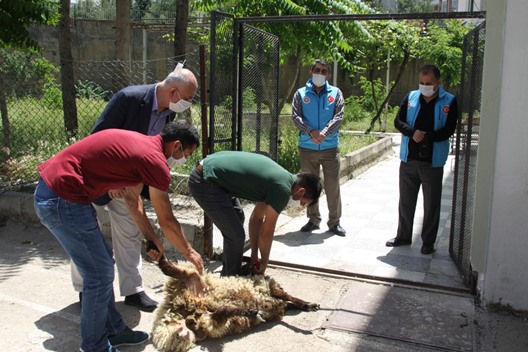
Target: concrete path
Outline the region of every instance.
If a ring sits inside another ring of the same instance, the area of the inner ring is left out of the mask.
[[[348,181],[341,186],[342,207],[343,211],[341,224],[347,231],[346,237],[340,237],[328,232],[326,224],[328,211],[326,198],[323,194],[320,200],[320,208],[323,218],[320,229],[307,234],[298,230],[308,221],[304,214],[288,219],[278,227],[271,252],[271,260],[295,265],[322,268],[333,271],[339,271],[400,281],[408,281],[433,286],[448,287],[462,290],[466,288],[457,268],[451,259],[448,252],[451,216],[451,202],[453,187],[452,155],[445,166],[440,228],[436,244],[436,252],[431,255],[421,255],[420,250],[422,243],[420,235],[423,212],[421,191],[418,201],[415,218],[413,245],[393,248],[386,247],[384,242],[396,236],[398,216],[398,173],[400,161],[398,155],[400,137],[394,134],[393,141],[394,153],[388,158],[380,162],[355,178]]]
[[[280,322],[269,322],[248,333],[199,343],[192,351],[228,352],[257,351],[349,352],[353,351],[374,352],[432,351],[519,352],[528,350],[528,322],[526,317],[503,312],[493,312],[474,304],[475,297],[463,292],[464,286],[446,251],[450,220],[450,166],[446,166],[441,232],[435,254],[426,256],[420,254],[420,240],[416,235],[412,247],[386,248],[384,242],[395,235],[397,216],[397,156],[392,156],[342,186],[344,211],[342,224],[347,230],[347,237],[338,237],[325,232],[325,228],[308,235],[297,231],[306,221],[305,216],[289,217],[283,215],[272,250],[272,260],[341,272],[347,275],[331,275],[318,271],[294,270],[272,265],[267,273],[273,277],[292,295],[321,304],[319,312],[289,312]],[[71,288],[69,260],[60,245],[46,229],[30,221],[0,220],[0,351],[77,351],[79,346],[79,313],[78,294]],[[141,312],[125,305],[116,284],[115,290],[118,307],[130,328],[150,331],[155,314]],[[161,302],[164,296],[162,289],[166,278],[154,264],[144,262],[144,285],[149,295]],[[141,346],[123,347],[122,351],[156,351],[151,342]],[[219,262],[210,262],[207,270],[218,272]],[[420,212],[418,212],[415,232],[419,233]],[[320,202],[324,215],[325,203],[324,197]]]

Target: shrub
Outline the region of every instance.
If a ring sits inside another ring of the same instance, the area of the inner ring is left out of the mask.
[[[110,92],[105,90],[100,86],[94,82],[88,81],[79,80],[75,85],[76,96],[77,98],[86,99],[105,100],[110,96]]]

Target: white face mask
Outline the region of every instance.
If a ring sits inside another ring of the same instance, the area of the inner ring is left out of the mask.
[[[177,103],[173,103],[171,100],[169,103],[169,109],[174,112],[179,113],[184,111],[188,109],[192,106],[192,103],[188,101],[181,99],[181,97],[178,92],[177,92],[180,99]]]
[[[168,158],[167,161],[169,168],[176,168],[181,166],[185,164],[186,160],[185,156],[179,159],[176,159],[171,156],[171,157]]]
[[[312,80],[313,84],[317,87],[319,87],[323,86],[326,82],[326,76],[319,74],[313,74],[312,76]]]
[[[291,196],[288,202],[287,207],[287,208],[295,210],[300,209],[302,207],[300,202],[300,198],[299,200],[294,200]]]
[[[430,85],[423,85],[419,84],[419,89],[422,95],[423,95],[426,97],[430,97],[434,95],[435,93],[434,86]]]
[[[291,195],[287,205],[288,208],[294,210],[299,210],[303,207],[301,203],[302,198],[304,197],[304,192],[303,195],[297,200],[293,199],[293,195]]]
[[[167,161],[169,168],[176,168],[181,166],[185,164],[186,160],[187,160],[185,156],[183,155],[183,157],[179,159],[175,159],[174,157],[170,156],[167,160]],[[182,155],[183,153],[183,147],[180,143],[180,150],[182,151]]]

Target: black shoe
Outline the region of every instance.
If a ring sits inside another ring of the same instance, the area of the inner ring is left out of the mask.
[[[157,306],[158,302],[153,300],[143,291],[125,297],[124,303],[128,305],[138,307],[139,310],[147,312],[151,312],[155,310]]]
[[[314,224],[310,221],[308,223],[303,226],[300,230],[302,232],[311,232],[311,231],[319,229],[319,226]]]
[[[435,252],[434,246],[422,246],[421,251],[422,254],[426,255],[431,254]]]
[[[329,228],[329,231],[339,236],[345,236],[346,232],[344,228],[343,228],[338,224],[334,226]]]
[[[411,241],[403,240],[396,238],[394,238],[387,241],[386,244],[387,247],[396,247],[405,245],[409,245],[413,242]]]
[[[108,336],[108,339],[113,348],[114,347],[133,345],[138,345],[143,343],[147,341],[149,337],[148,333],[143,331],[133,331],[127,326],[124,331],[116,335]]]

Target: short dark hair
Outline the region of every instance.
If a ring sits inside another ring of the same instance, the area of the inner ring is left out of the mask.
[[[316,64],[320,64],[327,67],[328,73],[331,73],[331,68],[329,64],[326,60],[322,59],[316,59],[312,65],[311,71],[312,69],[312,72],[315,68]]]
[[[178,140],[182,143],[183,149],[196,145],[197,147],[200,145],[200,141],[198,133],[196,128],[193,124],[188,121],[184,120],[178,120],[167,123],[160,134],[164,143],[171,142]]]
[[[437,66],[430,64],[426,64],[420,69],[419,73],[428,75],[431,71],[437,80],[441,78],[441,76],[439,68]]]
[[[300,172],[302,173],[297,174],[297,178],[294,184],[294,187],[297,186],[305,188],[305,195],[308,199],[312,199],[312,201],[309,205],[313,205],[317,203],[319,198],[322,191],[322,185],[320,179],[317,175],[310,173],[304,172]]]

